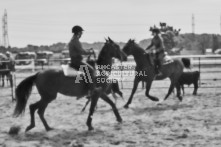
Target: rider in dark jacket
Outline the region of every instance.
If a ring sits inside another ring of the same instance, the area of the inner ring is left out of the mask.
[[[160,63],[160,59],[159,57],[163,55],[161,54],[164,54],[165,47],[164,46],[163,40],[160,34],[160,30],[158,28],[154,28],[149,31],[152,31],[153,38],[150,45],[145,49],[148,50],[152,47],[154,46],[155,48],[154,47],[153,52],[155,55],[155,61],[154,59],[155,65],[155,70],[156,74],[159,74]]]
[[[72,33],[74,33],[74,34],[71,40],[68,45],[69,49],[70,56],[71,60],[70,66],[78,70],[79,70],[81,66],[87,67],[87,70],[85,72],[88,78],[87,77],[89,84],[89,90],[90,88],[89,95],[87,96],[91,96],[91,92],[95,90],[96,85],[95,72],[93,68],[88,64],[82,61],[83,59],[82,55],[90,55],[94,53],[90,51],[92,50],[90,49],[86,49],[88,50],[83,49],[80,41],[78,40],[81,38],[83,31],[82,27],[80,26],[74,26],[72,29]],[[90,75],[87,75],[87,71],[88,69]],[[91,77],[92,83],[90,82],[89,77]],[[100,92],[101,90],[100,88],[96,89]]]

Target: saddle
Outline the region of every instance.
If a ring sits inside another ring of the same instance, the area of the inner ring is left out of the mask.
[[[173,62],[174,61],[171,57],[166,54],[165,55],[163,59],[162,64],[163,65],[165,65]]]
[[[173,62],[174,60],[169,56],[168,56],[166,52],[162,52],[164,53],[160,53],[159,57],[160,63],[161,65],[165,65]],[[148,53],[149,59],[152,65],[154,65],[154,61],[156,58],[154,53]]]
[[[64,75],[68,77],[74,77],[78,75],[84,75],[85,73],[81,71],[79,71],[69,66],[71,65],[68,64],[66,65],[61,65]]]

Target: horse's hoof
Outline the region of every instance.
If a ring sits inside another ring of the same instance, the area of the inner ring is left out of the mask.
[[[94,130],[94,129],[92,126],[87,129],[90,131]]]
[[[54,128],[50,128],[50,127],[45,130],[48,131],[54,130]]]
[[[181,103],[183,98],[182,96],[178,96],[178,98],[180,101]]]
[[[155,101],[159,101],[159,99],[154,97],[153,98],[149,98],[150,100]]]
[[[162,104],[163,106],[162,101],[158,102],[156,105],[158,106],[162,106]]]
[[[26,128],[25,132],[27,132],[36,126],[34,125],[30,125]]]
[[[118,118],[117,120],[120,124],[121,123],[123,122],[122,118]]]
[[[124,108],[127,109],[130,107],[128,105],[124,105]]]

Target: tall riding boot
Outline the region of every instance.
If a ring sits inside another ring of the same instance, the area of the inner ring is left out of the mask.
[[[159,60],[158,59],[156,66],[156,72],[157,76],[162,76],[162,72],[160,71],[161,65]]]
[[[155,66],[154,64],[155,70],[155,74],[159,74],[159,66],[157,60],[155,60]]]

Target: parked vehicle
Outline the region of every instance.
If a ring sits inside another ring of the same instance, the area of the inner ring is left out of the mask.
[[[21,52],[19,53],[15,56],[16,62],[15,61],[16,65],[27,65],[31,63],[31,61],[26,59],[31,59],[36,60],[36,53],[34,52],[30,52],[26,51],[28,52]]]
[[[1,53],[0,54],[0,61],[7,60],[7,56],[5,54]]]
[[[216,49],[214,53],[217,54],[221,54],[221,49]]]
[[[59,63],[64,64],[68,64],[70,61],[69,50],[65,50],[63,51],[62,51],[60,56],[61,62]]]
[[[49,51],[40,51],[38,52],[37,53],[37,59],[35,60],[35,64],[38,65],[49,65],[49,59],[53,56],[53,52]]]

